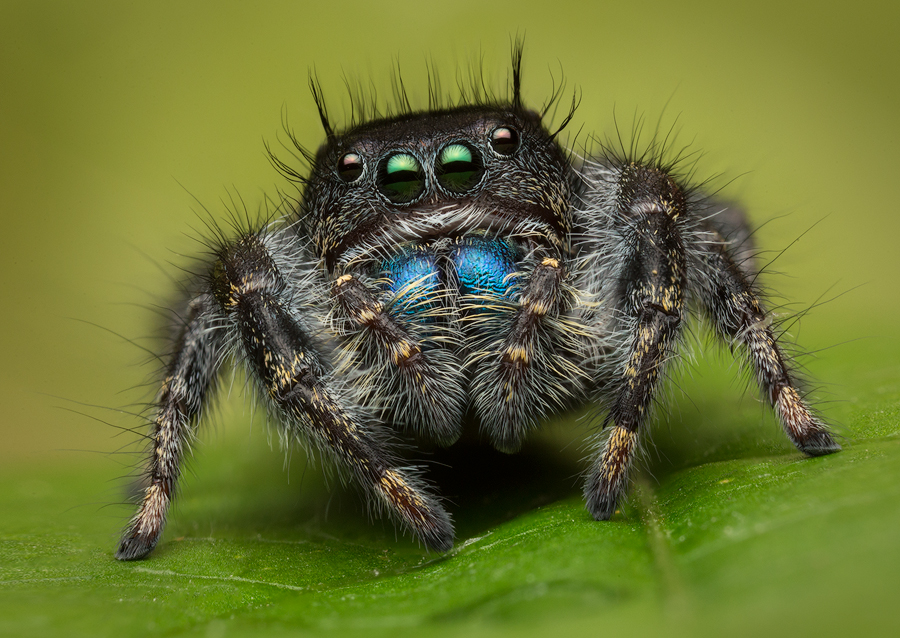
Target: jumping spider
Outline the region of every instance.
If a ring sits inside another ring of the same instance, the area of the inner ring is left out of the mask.
[[[376,117],[339,132],[332,128],[316,83],[311,83],[326,136],[305,178],[276,160],[276,165],[303,185],[291,216],[218,240],[205,276],[194,285],[156,403],[145,485],[137,514],[124,532],[116,557],[124,561],[146,557],[159,541],[190,437],[229,356],[244,364],[287,437],[301,437],[351,476],[402,526],[429,549],[445,552],[453,546],[454,528],[438,497],[416,471],[400,467],[385,429],[394,428],[449,446],[460,436],[463,421],[473,417],[496,448],[511,454],[549,414],[590,403],[607,414],[583,489],[587,507],[596,520],[610,519],[627,486],[627,476],[665,364],[673,357],[689,307],[706,316],[722,340],[739,346],[793,445],[811,457],[840,450],[828,429],[804,401],[790,364],[760,300],[747,223],[741,211],[714,201],[689,185],[657,152],[630,157],[607,152],[575,161],[542,123],[542,115],[523,106],[520,94],[521,54],[513,62],[511,100],[480,97],[460,106]]]

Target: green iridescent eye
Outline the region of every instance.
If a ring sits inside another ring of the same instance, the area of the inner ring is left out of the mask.
[[[425,187],[425,175],[417,158],[410,154],[404,153],[395,153],[382,162],[379,171],[379,187],[382,193],[393,203],[399,204],[411,202],[421,195]]]
[[[465,193],[481,181],[484,171],[484,167],[479,152],[468,144],[458,142],[447,145],[441,151],[435,167],[438,182],[444,188],[455,193]]]

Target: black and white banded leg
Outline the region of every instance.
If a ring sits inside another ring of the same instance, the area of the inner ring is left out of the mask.
[[[606,426],[609,431],[602,447],[592,463],[584,489],[588,509],[597,520],[609,519],[615,511],[617,502],[626,489],[628,474],[636,453],[639,435],[649,416],[652,400],[665,364],[674,353],[685,311],[685,294],[687,283],[685,246],[679,226],[685,214],[686,201],[683,192],[666,173],[658,169],[632,164],[623,167],[618,177],[616,210],[612,211],[615,228],[610,237],[619,245],[616,249],[621,255],[617,277],[616,320],[628,335],[626,354],[617,371],[617,376],[606,390],[612,400]]]
[[[409,470],[400,469],[383,436],[368,423],[363,407],[356,405],[328,382],[325,365],[316,351],[313,339],[306,333],[292,314],[288,288],[266,247],[264,236],[249,233],[221,251],[209,282],[218,307],[215,314],[240,344],[241,353],[284,426],[314,445],[355,478],[383,508],[430,549],[446,552],[453,544],[453,525],[446,511]],[[182,408],[180,395],[169,396],[166,385],[162,394],[160,415],[175,415],[157,428],[155,453],[166,459],[164,464],[151,459],[151,480],[160,475],[148,488],[137,516],[126,531],[117,556],[122,560],[146,557],[160,536],[186,441],[185,424],[198,413],[199,407]],[[190,371],[202,360],[191,340],[183,337],[171,368],[186,371],[176,379],[187,385],[187,396],[202,395],[195,384],[203,382],[207,388],[211,381],[211,371],[202,380]],[[200,331],[203,325],[198,318],[193,324]]]

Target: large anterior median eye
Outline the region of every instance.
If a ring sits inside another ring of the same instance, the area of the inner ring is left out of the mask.
[[[480,181],[484,172],[484,167],[479,153],[473,147],[463,143],[452,143],[443,148],[438,158],[435,169],[438,181],[443,188],[455,193],[463,193],[468,191]]]
[[[410,154],[404,153],[396,153],[382,161],[379,172],[379,187],[382,193],[392,202],[397,204],[408,203],[418,198],[425,189],[425,177],[422,167],[417,158]]]

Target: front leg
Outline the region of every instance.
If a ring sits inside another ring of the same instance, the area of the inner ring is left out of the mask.
[[[565,263],[560,259],[548,256],[540,259],[525,279],[517,304],[485,292],[463,296],[461,306],[466,315],[464,323],[474,346],[469,362],[473,370],[472,391],[473,401],[484,432],[488,434],[495,448],[508,453],[519,451],[527,433],[538,425],[543,418],[570,405],[581,389],[584,373],[575,362],[581,359],[580,337],[585,330],[569,313],[574,303]]]
[[[398,521],[430,549],[445,551],[453,546],[453,527],[449,515],[412,472],[400,469],[394,455],[366,415],[366,409],[329,382],[326,367],[319,354],[315,342],[297,320],[296,315],[300,310],[291,305],[298,295],[282,278],[273,256],[279,249],[278,243],[266,246],[266,237],[250,234],[223,251],[214,275],[214,288],[223,310],[235,327],[248,365],[286,427],[313,444],[351,474]]]
[[[432,339],[418,338],[413,331],[415,319],[403,321],[396,314],[429,316],[439,314],[425,307],[435,300],[442,301],[436,286],[427,281],[428,277],[404,286],[395,297],[393,307],[389,308],[382,304],[361,280],[349,273],[336,278],[331,290],[337,317],[350,326],[351,338],[344,351],[358,358],[349,364],[372,369],[377,376],[375,382],[370,384],[371,403],[387,402],[389,417],[400,427],[417,433],[444,446],[449,446],[459,438],[465,403],[464,380],[461,364],[457,355]],[[434,332],[447,328],[433,326]]]
[[[616,299],[616,331],[623,331],[627,338],[626,347],[620,349],[625,356],[616,363],[616,378],[607,390],[612,398],[607,425],[609,433],[599,453],[594,459],[584,490],[587,507],[596,519],[604,520],[613,516],[619,496],[626,490],[628,472],[636,452],[639,433],[648,418],[652,399],[665,363],[672,356],[684,315],[684,300],[686,284],[685,252],[679,224],[687,209],[684,194],[668,175],[657,169],[632,164],[622,168],[616,176],[617,209],[610,212],[612,225],[604,233],[615,242],[619,268],[617,283],[610,287],[610,296]]]

